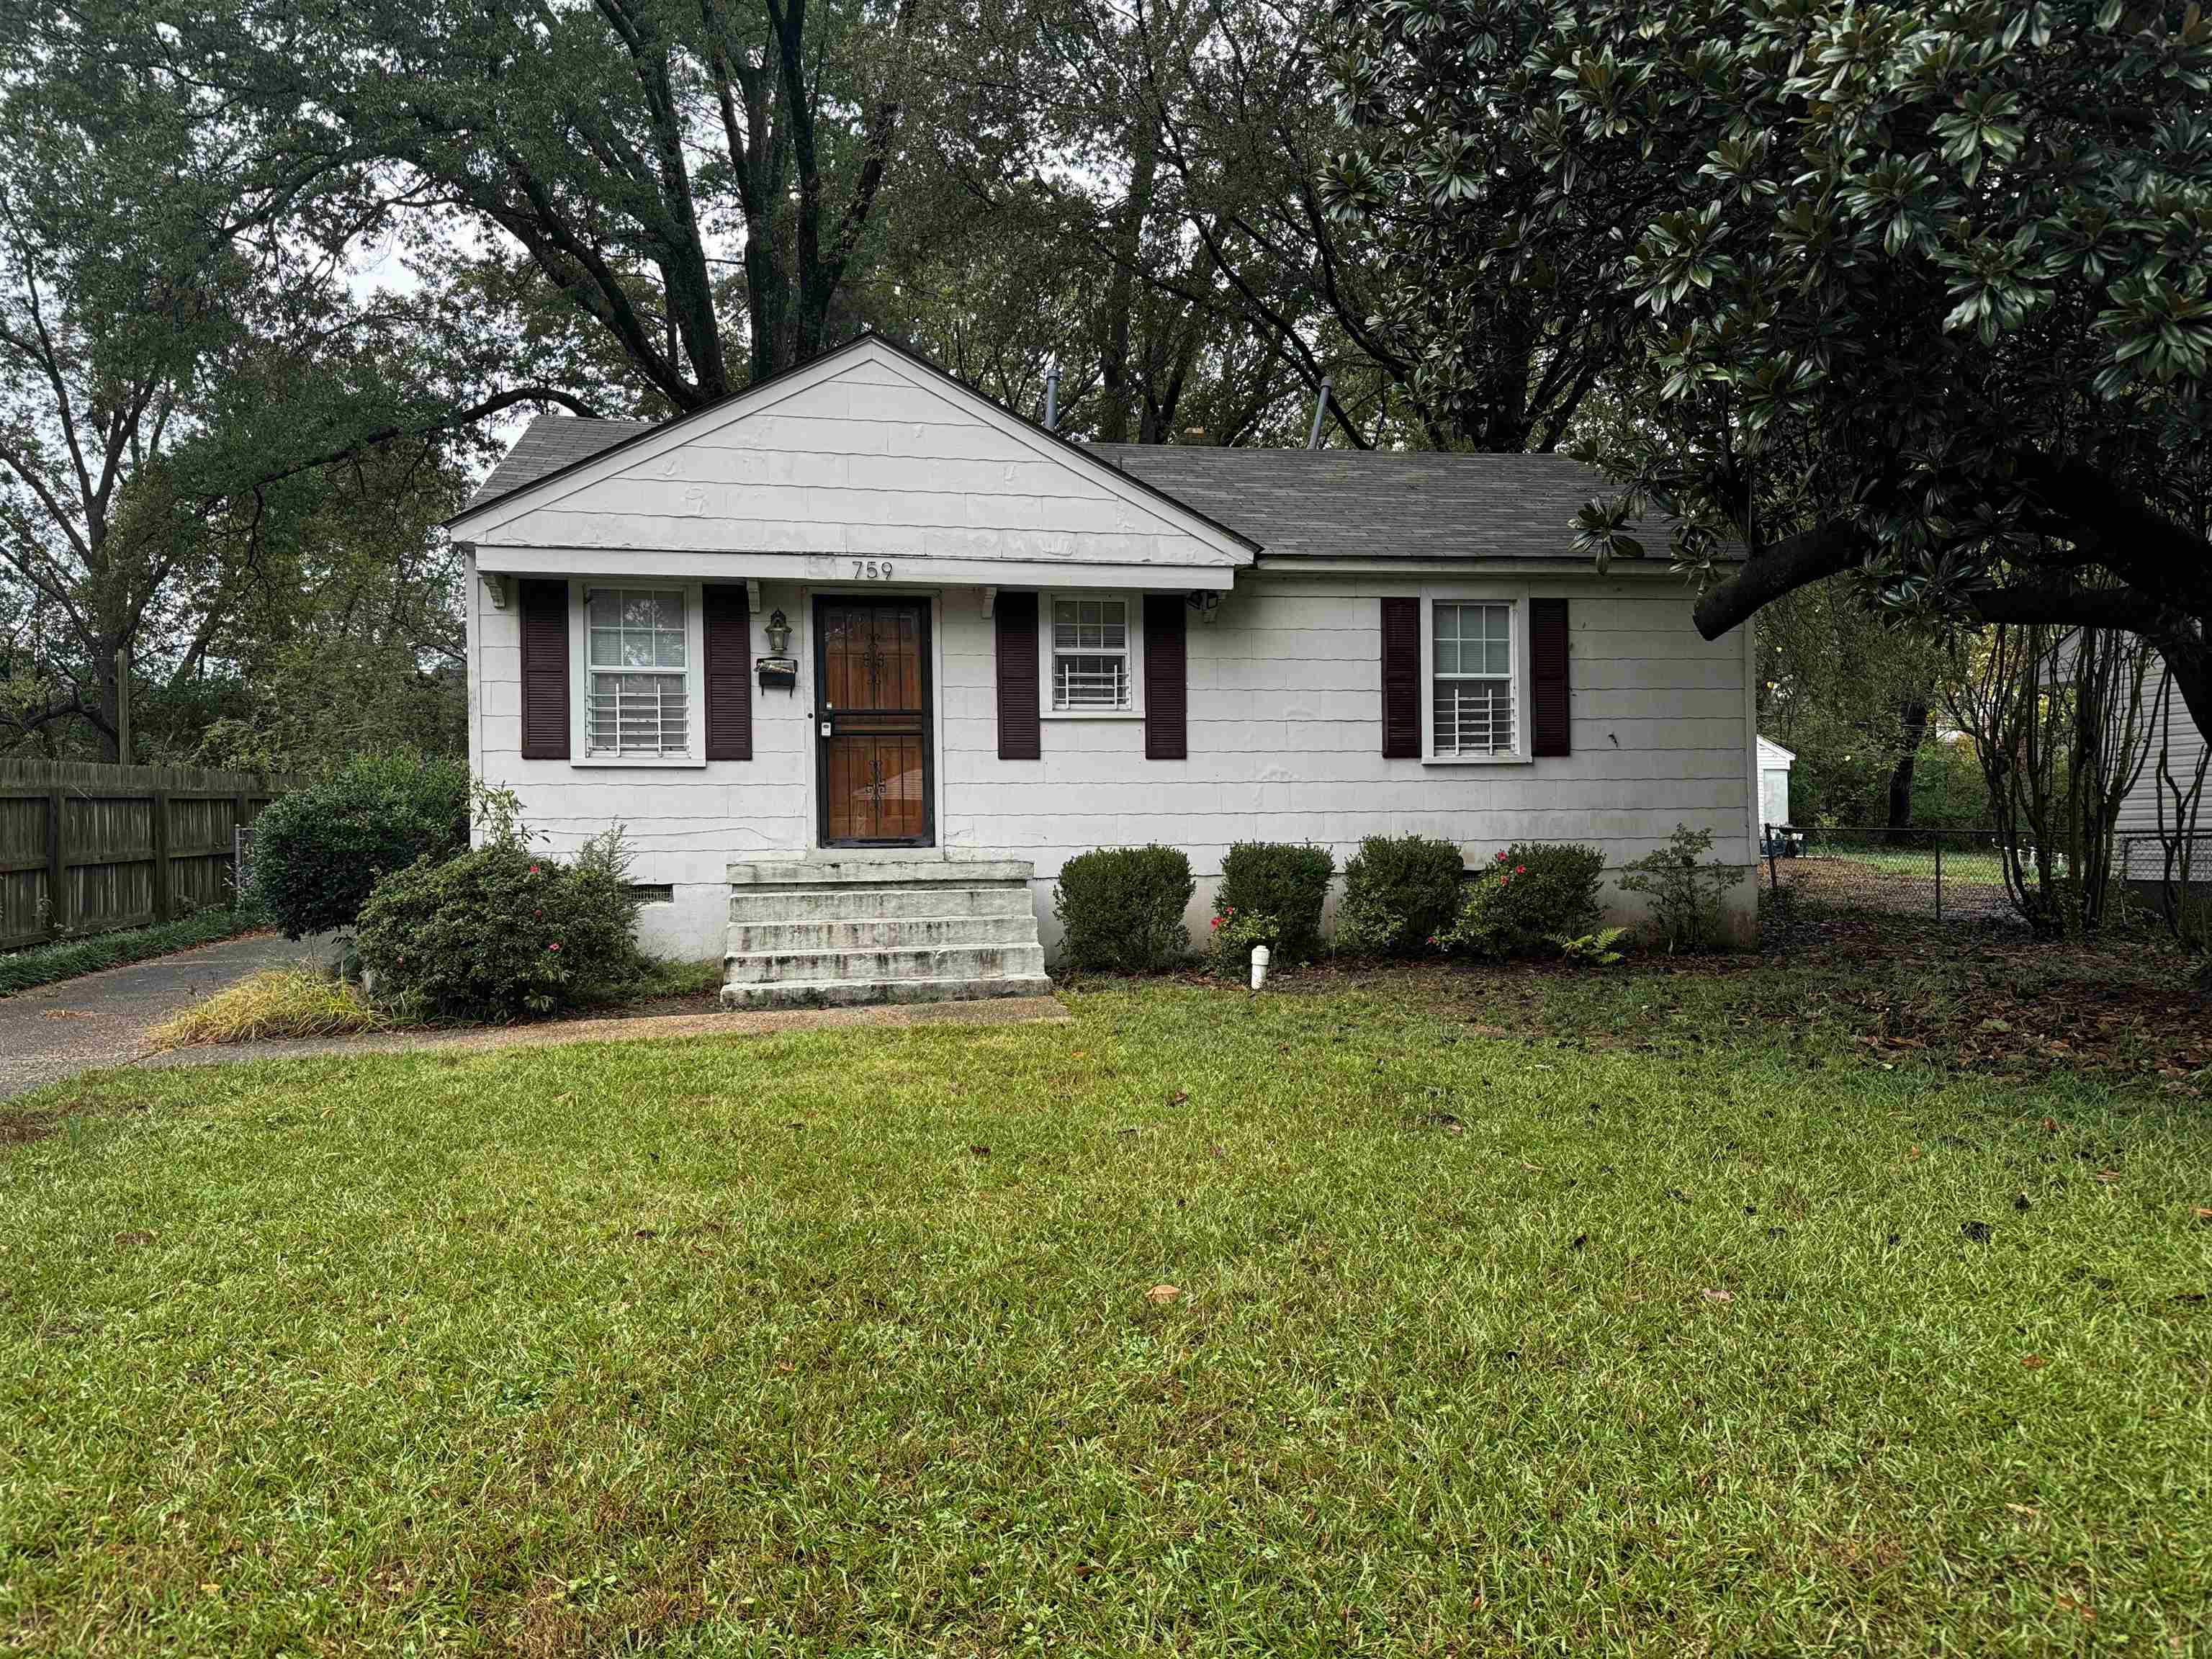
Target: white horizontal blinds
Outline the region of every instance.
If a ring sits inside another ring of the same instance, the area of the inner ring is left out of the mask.
[[[1130,706],[1127,602],[1121,599],[1059,599],[1054,605],[1052,686],[1054,709],[1062,711],[1127,709]]]
[[[654,756],[684,755],[688,743],[687,628],[683,590],[593,588],[586,592],[588,751],[596,754]]]
[[[1511,608],[1510,605],[1438,603],[1434,607],[1434,750],[1437,756],[1475,756],[1511,753],[1514,749],[1514,714],[1512,694]]]

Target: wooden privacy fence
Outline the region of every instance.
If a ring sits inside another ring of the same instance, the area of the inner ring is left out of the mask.
[[[0,950],[164,921],[234,901],[240,830],[292,780],[176,768],[0,759]]]

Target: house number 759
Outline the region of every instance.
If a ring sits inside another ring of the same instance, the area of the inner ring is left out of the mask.
[[[853,560],[853,580],[890,580],[893,576],[894,565],[890,560]]]

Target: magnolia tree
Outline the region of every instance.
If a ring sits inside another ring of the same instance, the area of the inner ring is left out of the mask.
[[[1479,313],[1485,292],[1531,283],[1561,293],[1560,313],[1601,320],[1618,344],[1601,462],[1625,489],[1581,514],[1579,543],[1601,561],[1649,553],[1632,531],[1647,506],[1671,515],[1674,557],[1699,580],[1697,625],[1714,637],[1790,592],[1829,578],[1854,578],[1900,612],[1948,622],[2094,625],[2130,630],[2155,645],[2199,726],[2212,730],[2212,448],[2203,392],[2212,317],[2212,21],[2190,9],[2101,3],[1850,4],[1844,0],[1340,0],[1336,81],[1349,141],[1324,179],[1324,199],[1422,305]]]

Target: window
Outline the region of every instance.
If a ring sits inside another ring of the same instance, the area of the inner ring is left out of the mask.
[[[1052,599],[1049,613],[1050,649],[1049,712],[1066,714],[1127,713],[1134,710],[1131,601],[1124,598],[1061,598]]]
[[[1512,757],[1516,754],[1515,698],[1514,607],[1511,604],[1438,601],[1432,605],[1432,657],[1431,755],[1437,758]]]
[[[584,604],[586,623],[586,754],[597,757],[682,757],[690,753],[690,641],[684,589],[586,588]]]

